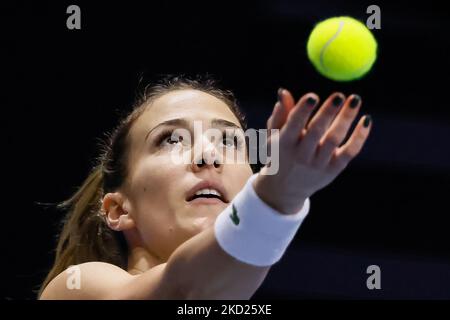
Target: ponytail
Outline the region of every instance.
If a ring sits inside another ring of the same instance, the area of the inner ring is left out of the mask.
[[[39,292],[39,296],[51,280],[70,266],[91,261],[100,261],[110,263],[126,269],[127,261],[127,248],[126,241],[122,233],[111,230],[106,224],[104,217],[100,214],[103,191],[103,173],[101,164],[94,168],[77,192],[70,198],[57,205],[59,208],[67,211],[56,249],[56,255],[54,264],[43,283]]]

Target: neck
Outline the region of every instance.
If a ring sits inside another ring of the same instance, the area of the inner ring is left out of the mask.
[[[148,270],[159,264],[163,263],[157,256],[153,254],[143,247],[139,246],[131,248],[130,252],[128,256],[128,272],[133,275],[139,274],[143,273]]]

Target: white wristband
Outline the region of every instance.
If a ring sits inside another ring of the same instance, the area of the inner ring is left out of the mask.
[[[220,213],[216,220],[214,225],[215,235],[217,241],[223,250],[238,260],[245,263],[257,266],[269,266],[279,261],[308,213],[310,208],[310,201],[308,197],[305,201],[303,207],[298,213],[288,215],[280,213],[269,206],[258,197],[253,187],[253,182],[258,174],[254,174],[249,179],[244,187],[236,196],[225,210]]]

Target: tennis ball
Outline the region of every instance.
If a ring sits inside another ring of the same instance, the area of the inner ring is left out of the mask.
[[[376,59],[377,49],[377,44],[376,40],[369,29],[362,22],[350,17],[334,17],[323,21],[317,24],[312,31],[307,42],[307,51],[308,57],[318,72],[330,79],[337,81],[348,81],[360,78],[368,72],[371,68]]]

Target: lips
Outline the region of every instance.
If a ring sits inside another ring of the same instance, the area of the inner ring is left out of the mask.
[[[229,202],[226,192],[223,186],[219,181],[209,180],[203,180],[192,187],[187,193],[186,197],[186,201],[194,203],[203,203],[208,204],[221,203],[219,202],[225,203]],[[210,192],[207,192],[206,189],[210,189]]]
[[[217,205],[226,203],[218,198],[207,198],[199,197],[201,198],[196,198],[190,201],[189,200],[189,204],[196,205]]]

